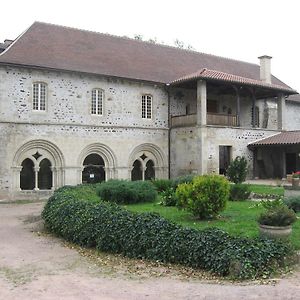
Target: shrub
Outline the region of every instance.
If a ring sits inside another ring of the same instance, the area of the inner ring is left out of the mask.
[[[106,202],[94,203],[77,197],[69,192],[76,188],[65,187],[56,191],[46,204],[42,213],[46,228],[56,234],[72,242],[77,243],[82,246],[94,246],[103,251],[122,254],[129,257],[142,258],[175,263],[207,270],[220,275],[231,275],[238,278],[251,278],[271,272],[274,267],[285,263],[285,257],[293,253],[289,244],[265,239],[249,239],[237,237],[232,237],[220,229],[209,229],[201,231],[189,228],[184,228],[165,219],[156,214],[150,213],[137,214],[126,210],[113,203]]]
[[[295,212],[284,205],[280,206],[279,206],[268,209],[260,214],[259,218],[258,219],[258,223],[262,225],[275,226],[288,226],[294,223],[297,219]]]
[[[284,202],[287,206],[295,212],[300,212],[300,197],[294,196],[295,197],[290,197],[285,199]]]
[[[227,170],[227,176],[230,181],[236,183],[241,183],[245,181],[248,169],[248,164],[246,158],[244,157],[237,156],[230,164]]]
[[[247,200],[249,197],[251,193],[249,186],[250,185],[244,184],[234,184],[230,185],[230,195],[229,199],[232,201],[240,201]]]
[[[165,206],[176,206],[177,204],[176,190],[172,187],[170,187],[161,193],[161,204]]]
[[[112,202],[120,204],[125,204],[154,201],[157,197],[157,193],[152,183],[148,181],[137,181],[115,180],[111,180],[102,183],[97,189],[97,193],[103,200]]]
[[[196,176],[191,174],[187,174],[185,175],[184,175],[177,177],[173,179],[172,180],[172,184],[173,188],[177,188],[179,184],[188,183],[192,182],[194,177]]]
[[[156,179],[151,181],[156,189],[158,193],[160,193],[164,192],[172,187],[173,182],[171,181],[173,180],[165,179]]]
[[[224,177],[216,175],[206,175],[195,177],[191,183],[180,184],[176,191],[176,195],[178,199],[178,206],[185,208],[198,218],[202,219],[215,217],[220,211],[224,210],[229,196],[229,183]]]

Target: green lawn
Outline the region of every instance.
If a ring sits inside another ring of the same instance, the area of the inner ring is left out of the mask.
[[[249,184],[249,185],[251,192],[253,192],[259,194],[272,194],[282,196],[284,195],[284,189],[283,187],[271,186],[265,185],[253,184]]]
[[[215,220],[209,220],[201,221],[197,220],[189,213],[185,211],[177,209],[176,207],[165,207],[160,205],[159,202],[129,205],[123,206],[131,211],[138,212],[155,212],[159,214],[163,217],[181,225],[194,228],[201,229],[209,227],[216,227],[220,228],[234,236],[257,237],[258,235],[258,226],[256,220],[259,214],[263,209],[255,206],[255,202],[251,201],[235,202],[229,201],[225,211],[221,213],[220,217]],[[300,221],[298,220],[294,225],[291,240],[294,246],[298,249],[300,249]],[[298,215],[300,218],[300,213]]]

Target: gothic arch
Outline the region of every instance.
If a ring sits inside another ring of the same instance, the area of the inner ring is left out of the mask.
[[[46,140],[39,139],[30,141],[24,144],[19,148],[15,154],[13,161],[13,170],[14,182],[13,180],[14,189],[20,189],[20,173],[22,169],[22,164],[24,160],[28,159],[32,160],[34,166],[34,170],[36,174],[36,184],[34,189],[38,191],[38,173],[40,169],[40,164],[42,160],[46,159],[50,162],[52,173],[52,189],[59,187],[64,185],[64,166],[65,166],[63,154],[57,146],[51,142]]]
[[[128,164],[129,174],[129,178],[131,178],[131,170],[132,172],[134,162],[137,160],[141,163],[143,171],[143,181],[145,178],[145,172],[147,167],[147,163],[151,161],[153,162],[155,171],[155,178],[167,178],[167,160],[162,150],[157,146],[153,144],[147,143],[138,146],[133,149],[130,155]]]
[[[115,155],[113,151],[107,146],[103,144],[99,143],[95,143],[90,145],[89,145],[82,150],[79,156],[78,161],[78,165],[82,167],[81,168],[80,172],[78,175],[78,182],[82,182],[82,178],[81,174],[84,168],[83,166],[85,158],[90,155],[92,154],[96,154],[100,156],[103,160],[104,162],[105,178],[106,180],[111,179],[116,177],[116,172],[117,160]]]

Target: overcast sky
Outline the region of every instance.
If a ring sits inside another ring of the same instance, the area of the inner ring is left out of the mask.
[[[1,4],[0,29],[0,42],[7,38],[14,39],[31,25],[35,21],[40,21],[122,36],[126,35],[132,37],[136,34],[142,35],[144,39],[154,38],[167,44],[173,44],[174,40],[178,39],[193,46],[197,51],[245,61],[254,63],[258,63],[258,56],[266,54],[272,56],[272,74],[300,92],[300,45],[299,41],[300,33],[300,0],[271,1],[267,0],[204,0],[187,0],[183,1],[171,0],[151,0],[147,1],[137,0],[91,0],[77,1],[55,0],[47,1],[27,0],[23,1],[11,0],[2,0]]]

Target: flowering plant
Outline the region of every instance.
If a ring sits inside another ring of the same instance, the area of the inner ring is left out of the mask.
[[[292,174],[292,178],[300,178],[300,171],[298,171]]]

